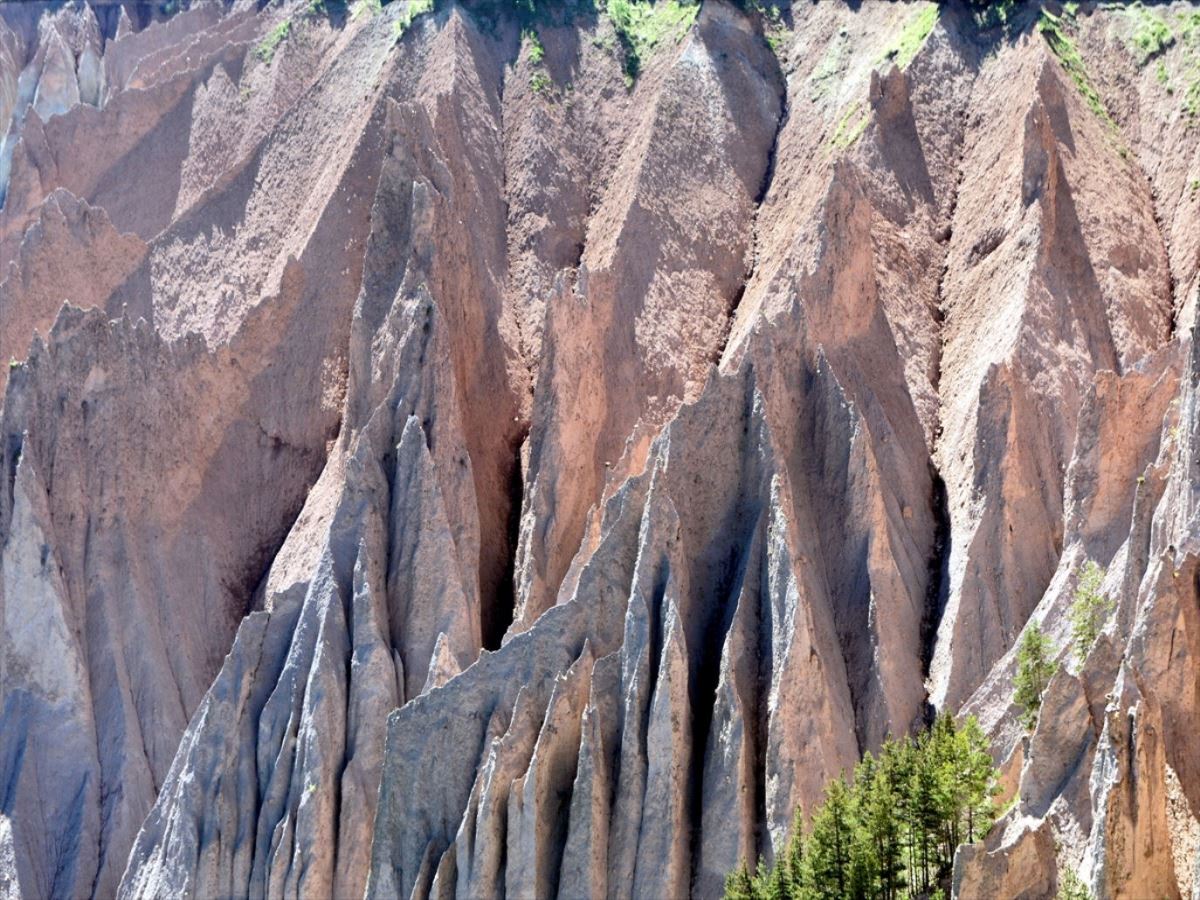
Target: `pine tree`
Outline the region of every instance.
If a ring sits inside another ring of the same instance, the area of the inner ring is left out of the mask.
[[[915,865],[913,872],[914,884],[921,893],[928,893],[933,885],[938,856],[938,834],[941,823],[941,811],[938,800],[938,780],[932,758],[930,737],[926,734],[919,738],[913,758],[914,763],[909,785],[909,799],[914,845]]]
[[[1082,663],[1101,631],[1109,613],[1113,610],[1115,603],[1100,590],[1106,573],[1097,563],[1089,559],[1082,568],[1069,615],[1071,624],[1072,648],[1077,659]]]
[[[805,855],[803,825],[803,816],[801,808],[797,807],[794,816],[791,834],[781,856],[777,862],[777,866],[781,870],[784,889],[789,900],[797,900],[801,897],[804,886],[803,876]]]
[[[881,750],[881,767],[895,787],[897,800],[896,813],[900,835],[900,851],[906,874],[906,884],[916,885],[918,835],[919,829],[912,788],[915,772],[916,743],[911,740],[885,742]]]
[[[755,874],[752,880],[753,889],[756,900],[789,900],[783,885],[783,870],[780,866],[768,867],[764,859],[760,856]]]
[[[1037,624],[1031,624],[1026,630],[1018,650],[1018,670],[1014,679],[1014,700],[1023,710],[1021,720],[1027,730],[1032,730],[1036,724],[1042,696],[1052,676],[1057,669],[1057,663],[1052,661],[1050,640]]]
[[[996,778],[996,768],[989,751],[988,741],[976,717],[968,716],[958,733],[962,763],[959,774],[966,786],[967,801],[966,810],[967,821],[963,838],[966,843],[972,843],[982,838],[993,825],[998,810],[994,799],[1000,790]]]
[[[869,753],[856,772],[855,787],[858,795],[859,817],[865,841],[871,852],[870,867],[872,872],[871,895],[890,900],[897,897],[904,884],[904,862],[898,793],[883,762],[885,751],[881,751],[881,762],[877,764]]]
[[[725,881],[725,887],[724,896],[725,900],[757,900],[752,877],[747,868],[744,859],[737,868],[727,874]]]
[[[953,717],[946,712],[938,717],[928,735],[928,748],[926,754],[930,762],[933,779],[933,794],[937,809],[938,826],[935,837],[937,851],[933,865],[939,876],[948,866],[954,850],[960,842],[960,832],[965,819],[966,797],[966,787],[959,776],[963,767],[960,757],[957,729]]]
[[[804,874],[805,887],[813,897],[823,900],[845,900],[849,887],[853,824],[850,798],[843,779],[839,777],[830,782],[827,788],[825,801],[813,818],[812,829],[808,837]]]

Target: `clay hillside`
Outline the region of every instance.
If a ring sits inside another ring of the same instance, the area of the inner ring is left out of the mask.
[[[224,0],[7,2],[0,20],[0,898],[949,898],[1200,898],[1200,6],[1182,2],[886,2],[878,0]]]

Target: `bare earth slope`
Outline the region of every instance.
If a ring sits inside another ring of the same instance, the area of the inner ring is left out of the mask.
[[[1200,117],[1200,14],[1191,5],[1017,4],[1006,21],[958,3],[740,3],[706,0],[641,48],[636,78],[603,3],[535,3],[532,15],[489,0],[360,2],[197,0],[184,9],[78,2],[0,5],[0,897],[712,897],[740,859],[772,858],[801,807],[886,737],[919,729],[934,710],[977,714],[991,738],[1011,806],[983,843],[959,849],[952,888],[959,897],[1053,897],[1062,871],[1076,870],[1097,898],[1200,897]],[[1051,635],[1061,660],[1031,735],[1012,700],[1016,645],[1035,624]],[[1069,655],[1069,606],[1084,561],[1099,562],[1115,609],[1085,661]],[[1148,50],[1137,36],[1149,15],[1171,36]]]

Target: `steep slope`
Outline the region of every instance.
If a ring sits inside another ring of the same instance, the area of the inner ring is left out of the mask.
[[[1007,17],[954,3],[648,5],[626,33],[601,4],[354,3],[198,2],[172,15],[135,4],[0,4],[0,355],[0,579],[0,896],[714,896],[739,859],[772,858],[792,824],[861,753],[945,710],[979,716],[1015,802],[982,844],[959,850],[952,884],[959,897],[1050,896],[1070,868],[1100,897],[1200,896],[1200,761],[1193,735],[1200,699],[1200,559],[1193,509],[1200,422],[1195,314],[1200,242],[1195,225],[1200,32],[1191,7],[1018,4]],[[1024,733],[1012,697],[1016,645],[1034,625],[1049,633],[1060,659],[1035,731]],[[1069,652],[1071,600],[1085,560],[1099,562],[1116,609],[1084,660]],[[1171,35],[1146,49],[1146,16]]]

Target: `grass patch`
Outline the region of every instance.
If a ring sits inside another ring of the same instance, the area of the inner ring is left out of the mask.
[[[855,101],[847,110],[839,122],[830,140],[830,145],[833,150],[839,151],[847,149],[855,143],[865,130],[869,121],[869,111],[861,101]]]
[[[1083,58],[1074,42],[1063,28],[1062,19],[1043,9],[1037,27],[1064,70],[1073,81],[1088,107],[1108,126],[1116,133],[1118,128],[1108,111],[1099,93],[1094,86],[1088,73]]]
[[[1200,79],[1191,81],[1184,95],[1183,108],[1185,113],[1189,118],[1194,119],[1200,114]]]
[[[552,86],[552,81],[546,73],[542,71],[537,71],[531,76],[530,83],[531,89],[536,93],[543,93],[549,90]]]
[[[689,30],[699,12],[700,2],[685,0],[607,0],[607,12],[624,52],[624,69],[627,85],[632,85],[650,54],[660,45],[669,42],[678,42]]]
[[[278,48],[288,37],[291,31],[292,24],[290,20],[285,20],[277,25],[260,43],[255,50],[255,54],[259,60],[267,64],[271,63]]]
[[[1183,91],[1182,110],[1187,119],[1194,119],[1200,116],[1200,12],[1182,13],[1176,22],[1179,27],[1177,43],[1180,47],[1182,59],[1175,71],[1186,81]]]
[[[940,9],[936,3],[928,3],[910,17],[893,43],[881,56],[879,63],[891,62],[902,69],[906,69],[922,46],[938,20]]]
[[[1139,67],[1144,67],[1149,61],[1162,53],[1175,42],[1175,37],[1170,27],[1165,20],[1145,8],[1139,1],[1126,7],[1126,14],[1134,20],[1134,27],[1127,43]]]
[[[840,78],[845,68],[848,45],[848,35],[843,29],[830,43],[818,64],[814,69],[809,79],[811,100],[817,101],[829,94]]]
[[[404,10],[393,23],[393,32],[395,40],[399,41],[409,29],[416,18],[433,10],[434,6],[434,0],[410,0]]]
[[[1200,40],[1200,12],[1182,14],[1180,23],[1181,29],[1180,37],[1184,44],[1190,47],[1194,47]]]

